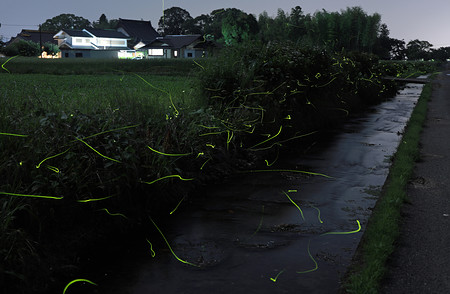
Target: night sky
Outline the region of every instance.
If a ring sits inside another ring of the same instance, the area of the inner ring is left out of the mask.
[[[48,19],[63,13],[69,13],[86,18],[91,21],[98,20],[103,12],[108,19],[121,18],[150,20],[154,28],[157,29],[157,24],[164,8],[176,6],[186,9],[194,17],[204,14],[209,14],[212,10],[220,8],[237,8],[257,16],[265,10],[271,16],[275,16],[278,8],[288,12],[297,5],[301,7],[305,14],[324,9],[330,12],[339,11],[347,7],[360,6],[368,14],[378,13],[382,15],[382,22],[387,24],[390,31],[390,36],[399,39],[403,39],[407,42],[413,39],[427,40],[436,47],[450,46],[450,0],[411,0],[407,1],[391,0],[307,0],[300,1],[286,0],[194,0],[144,0],[122,1],[98,0],[82,0],[72,1],[50,0],[37,1],[33,0],[23,0],[19,1],[10,1],[0,9],[0,35],[9,40],[12,36],[16,36],[22,29],[37,29],[39,24]]]

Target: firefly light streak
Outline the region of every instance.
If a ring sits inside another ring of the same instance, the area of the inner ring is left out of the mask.
[[[334,234],[337,235],[343,235],[356,233],[360,231],[361,230],[361,226],[359,220],[356,220],[356,221],[358,225],[358,229],[354,230],[355,231],[343,232],[330,232],[322,234],[319,236],[330,235]]]
[[[50,159],[54,158],[63,154],[69,151],[70,149],[69,147],[68,149],[62,152],[52,156],[50,156],[41,161],[37,166],[36,164],[36,168],[40,168],[41,164],[46,161]]]
[[[314,263],[315,265],[316,266],[312,269],[304,271],[299,271],[296,273],[301,274],[312,272],[318,269],[318,265],[317,263],[311,254],[310,249],[310,241],[312,240],[309,240],[308,243],[307,251],[310,258]]]
[[[5,192],[1,192],[0,190],[0,194],[12,196],[24,197],[37,198],[54,199],[59,200],[64,198],[65,197],[61,197],[47,196],[39,195],[21,194]]]
[[[81,200],[77,200],[77,202],[83,203],[95,201],[99,201],[108,199],[114,196],[108,196],[106,197],[101,198],[87,199]]]
[[[106,156],[97,151],[97,150],[81,139],[77,138],[75,138],[79,141],[83,143],[99,155],[106,159],[116,162],[121,163],[121,162],[117,160]]]
[[[21,137],[28,137],[28,135],[17,134],[11,133],[0,133],[0,135],[12,136]]]
[[[278,273],[275,277],[276,278],[270,278],[271,281],[276,282],[278,278],[285,270],[284,268],[283,270]]]
[[[285,191],[282,191],[289,200],[297,207],[301,214],[303,220],[305,220],[305,218],[303,212],[299,206],[293,201]]]
[[[120,213],[110,213],[108,209],[106,208],[104,208],[99,210],[104,211],[108,214],[112,216],[120,216],[126,219],[128,219],[126,216]]]
[[[311,206],[318,211],[318,219],[321,224],[324,222],[322,221],[320,215],[321,217],[321,213],[320,210],[316,207],[312,205]]]
[[[2,69],[3,69],[9,73],[11,73],[8,69],[4,67],[5,64],[14,58],[18,57],[18,55],[11,57],[8,59],[1,65]]]
[[[166,156],[174,156],[172,157],[186,156],[190,155],[193,153],[179,154],[170,154],[161,152],[154,149],[148,146],[147,146],[150,150],[158,154]]]
[[[298,170],[290,170],[278,169],[274,169],[272,170],[256,170],[240,171],[240,173],[247,173],[266,172],[285,172],[300,173],[312,175],[325,177],[328,178],[334,178],[332,177],[324,174],[318,173],[310,172]]]
[[[162,177],[150,182],[142,182],[146,184],[147,184],[151,185],[149,184],[154,184],[154,183],[159,181],[162,180],[169,178],[178,178],[183,181],[190,181],[195,179],[193,178],[188,178],[190,179],[183,178],[179,175],[170,175]]]
[[[185,198],[186,197],[183,197],[176,206],[170,213],[171,216],[178,208],[181,203]]]
[[[65,287],[63,291],[63,294],[65,294],[67,289],[68,289],[68,287],[74,283],[79,282],[86,282],[96,286],[98,286],[97,284],[89,280],[85,279],[76,279],[68,283]]]
[[[154,257],[155,257],[156,253],[154,251],[152,247],[153,247],[151,242],[147,239],[145,240],[150,244],[151,256]]]
[[[192,266],[199,267],[198,265],[191,263],[187,261],[181,259],[175,254],[166,238],[162,232],[153,220],[149,217],[151,221],[154,225],[158,231],[161,235],[168,247],[174,257],[179,261],[185,264],[191,265]]]

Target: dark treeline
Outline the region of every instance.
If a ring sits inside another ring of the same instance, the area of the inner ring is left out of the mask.
[[[407,59],[412,60],[425,59],[423,60],[437,59],[444,60],[450,58],[450,47],[444,47],[437,49],[432,49],[433,45],[426,41],[416,40],[408,42],[390,37],[387,25],[381,22],[381,15],[377,13],[369,15],[360,7],[350,7],[339,12],[318,11],[313,14],[305,14],[300,6],[296,6],[288,13],[279,8],[276,16],[272,17],[266,12],[261,13],[258,18],[241,10],[233,8],[223,9],[217,9],[208,14],[203,14],[194,18],[186,10],[179,7],[174,7],[164,10],[164,16],[160,17],[158,30],[162,35],[173,34],[203,34],[207,39],[211,39],[226,45],[230,45],[253,39],[261,40],[265,43],[276,41],[281,42],[289,41],[306,46],[323,49],[330,51],[356,51],[376,54],[382,59],[402,60]]]

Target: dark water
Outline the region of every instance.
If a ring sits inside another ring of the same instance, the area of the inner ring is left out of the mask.
[[[393,99],[377,106],[365,116],[348,122],[339,133],[330,133],[329,145],[311,155],[287,158],[277,164],[277,168],[307,170],[328,175],[332,178],[287,172],[270,172],[241,174],[220,185],[209,187],[200,196],[188,201],[169,218],[173,221],[169,224],[159,224],[174,252],[180,259],[200,266],[194,266],[180,262],[172,254],[156,229],[149,234],[156,256],[152,258],[149,244],[142,238],[142,246],[129,245],[134,254],[125,256],[111,257],[111,265],[100,273],[98,291],[102,293],[275,293],[337,293],[339,282],[353,255],[388,172],[390,156],[395,152],[400,140],[400,136],[423,86],[410,84]],[[298,205],[304,215],[288,198],[285,193]],[[342,232],[338,234],[321,235],[328,232]],[[363,228],[358,233],[358,224],[358,220]]]

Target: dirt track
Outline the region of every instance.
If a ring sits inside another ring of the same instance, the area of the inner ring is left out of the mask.
[[[433,90],[428,112],[427,119],[421,138],[421,161],[416,164],[414,178],[408,186],[408,197],[411,202],[402,208],[403,220],[398,246],[390,260],[388,272],[382,286],[381,293],[422,293],[450,293],[450,73],[448,65],[446,70],[440,74],[433,83]]]

